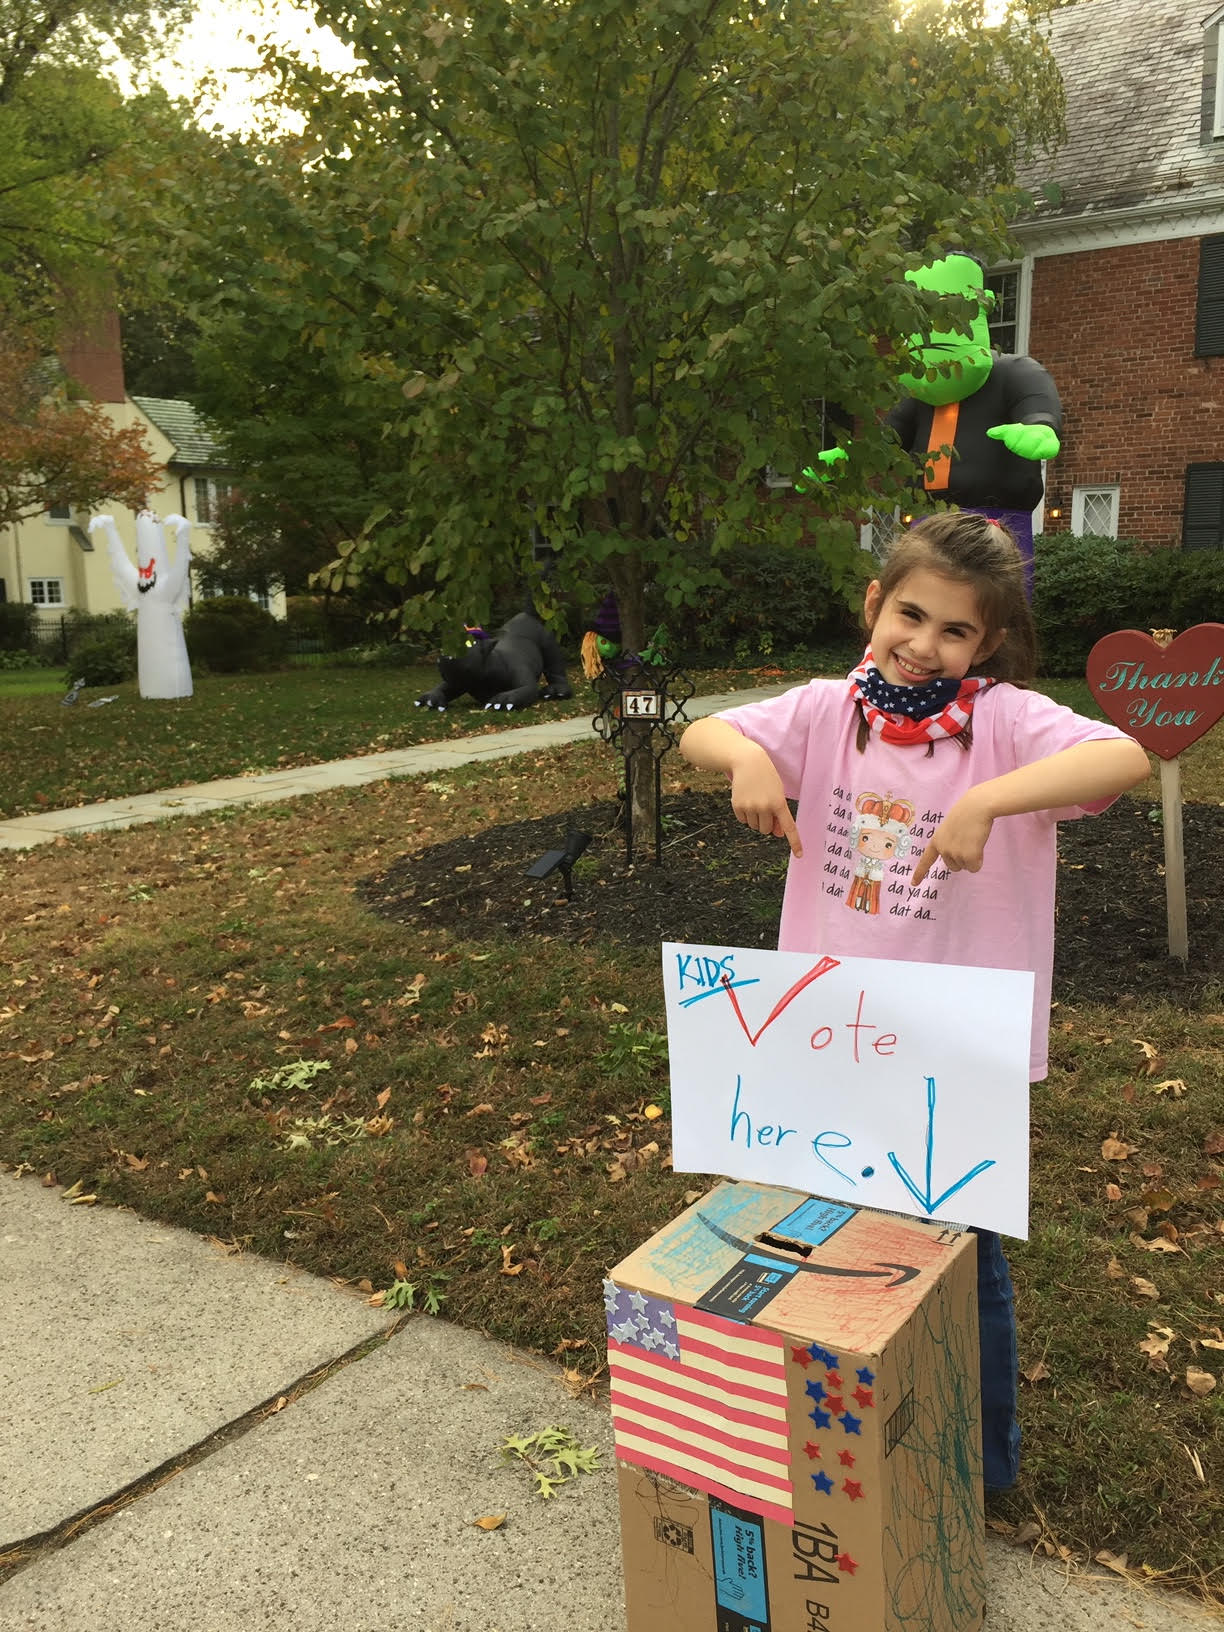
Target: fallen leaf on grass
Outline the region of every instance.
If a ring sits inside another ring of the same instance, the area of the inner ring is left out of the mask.
[[[1153,1299],[1158,1299],[1160,1295],[1157,1287],[1148,1279],[1138,1276],[1131,1276],[1131,1284],[1140,1296]]]
[[[1051,1373],[1043,1361],[1039,1361],[1024,1371],[1023,1375],[1030,1384],[1036,1384],[1050,1379]]]
[[[1122,1192],[1120,1188],[1117,1184],[1111,1182],[1106,1185],[1106,1199],[1114,1203],[1122,1199]]]
[[[1103,1141],[1101,1148],[1101,1154],[1103,1159],[1111,1161],[1124,1161],[1138,1148],[1120,1140],[1112,1134]]]
[[[505,1244],[501,1247],[502,1263],[500,1273],[507,1276],[516,1276],[522,1273],[524,1266],[522,1263],[512,1263],[512,1255],[515,1249],[513,1245]]]
[[[478,1527],[485,1531],[493,1531],[501,1527],[505,1522],[507,1515],[503,1514],[489,1515],[479,1517],[472,1521],[474,1527]]]
[[[318,1033],[325,1033],[355,1027],[356,1021],[352,1018],[345,1015],[333,1022],[320,1025],[316,1028]]]
[[[653,1120],[659,1118],[664,1114],[661,1107],[655,1104],[651,1104],[644,1107],[643,1116],[648,1120]]]
[[[1144,1206],[1151,1212],[1167,1212],[1174,1206],[1175,1198],[1169,1190],[1163,1188],[1158,1190],[1148,1190],[1143,1193],[1141,1199]]]
[[[377,1096],[376,1101],[379,1111],[383,1110],[391,1097],[392,1089],[389,1087],[380,1092]]]
[[[1159,1060],[1159,1052],[1155,1045],[1137,1038],[1132,1040],[1142,1051],[1146,1062],[1146,1071],[1149,1076],[1155,1073]]]
[[[1167,1355],[1169,1347],[1176,1335],[1172,1328],[1153,1326],[1149,1333],[1138,1345],[1140,1351],[1148,1356],[1150,1365],[1155,1369],[1167,1370]]]
[[[1204,1397],[1212,1392],[1217,1385],[1217,1380],[1214,1375],[1196,1368],[1188,1368],[1185,1374],[1185,1381],[1188,1388],[1198,1397]]]
[[[1183,1249],[1175,1242],[1171,1241],[1166,1236],[1159,1236],[1149,1240],[1136,1233],[1132,1233],[1129,1238],[1132,1245],[1149,1252],[1168,1253],[1182,1253]]]
[[[1187,1091],[1187,1086],[1184,1080],[1180,1079],[1169,1079],[1153,1085],[1153,1092],[1159,1095],[1166,1094],[1173,1098],[1181,1098]]]
[[[1119,1260],[1112,1255],[1105,1271],[1107,1278],[1114,1280],[1122,1279],[1125,1275],[1125,1271]]]
[[[488,1165],[488,1157],[482,1152],[476,1149],[470,1149],[466,1152],[469,1175],[478,1179],[485,1175]]]
[[[1215,1130],[1205,1138],[1203,1147],[1204,1153],[1208,1155],[1219,1155],[1224,1154],[1224,1130]]]

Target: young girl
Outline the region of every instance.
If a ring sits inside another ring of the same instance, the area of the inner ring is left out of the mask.
[[[1114,727],[1089,720],[1027,688],[1035,673],[1035,640],[1019,550],[1003,526],[975,513],[949,512],[922,520],[898,540],[864,600],[871,647],[846,681],[815,680],[773,699],[696,721],[684,732],[680,750],[695,765],[728,773],[736,819],[759,832],[787,839],[791,850],[779,934],[780,949],[1034,971],[1030,1079],[1046,1076],[1058,821],[1097,812],[1150,773],[1145,750]],[[985,1484],[991,1489],[1010,1486],[1018,1472],[1017,1365],[1011,1282],[997,1234],[977,1232]],[[890,823],[899,840],[894,846],[883,842]],[[786,800],[799,801],[793,819]]]

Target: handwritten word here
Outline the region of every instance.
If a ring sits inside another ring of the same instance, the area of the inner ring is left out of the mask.
[[[1028,1067],[1034,976],[1025,972],[667,943],[663,947],[673,1122],[674,1169],[777,1184],[859,1205],[977,1225],[1024,1238],[1028,1219]]]

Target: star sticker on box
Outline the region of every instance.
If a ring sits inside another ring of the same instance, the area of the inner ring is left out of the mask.
[[[827,1372],[826,1381],[832,1388],[839,1389],[842,1385],[842,1380],[836,1369],[829,1369]],[[836,1357],[832,1357],[834,1361],[834,1365],[836,1365]]]
[[[827,1398],[827,1404],[830,1410],[836,1415],[840,1416],[845,1410],[843,1398],[839,1395],[830,1394]]]
[[[819,1458],[821,1454],[820,1447],[809,1440],[805,1444],[804,1448],[809,1459],[814,1459]]]
[[[855,1467],[856,1458],[853,1453],[848,1450],[843,1450],[838,1453],[838,1459],[841,1465],[848,1467]]]
[[[834,1490],[834,1481],[822,1471],[811,1476],[815,1488],[823,1493],[828,1494]]]
[[[838,1357],[826,1348],[814,1343],[810,1347],[809,1352],[812,1358],[823,1364],[828,1368],[836,1368],[838,1364]]]
[[[825,1399],[825,1390],[823,1384],[816,1380],[809,1380],[805,1385],[805,1392],[812,1400],[818,1403]]]
[[[857,1372],[858,1381],[864,1385],[872,1385],[874,1382],[874,1374],[869,1368],[859,1368]]]
[[[852,1480],[846,1479],[843,1483],[842,1489],[851,1501],[864,1498],[864,1494],[861,1483]]]
[[[838,1569],[844,1573],[854,1574],[857,1569],[857,1562],[852,1559],[848,1554],[843,1552],[837,1556]]]
[[[844,1431],[848,1434],[861,1435],[861,1419],[847,1412],[839,1418]]]
[[[793,1360],[805,1369],[809,1366],[812,1358],[809,1351],[806,1347],[792,1347],[791,1352]]]
[[[808,1413],[809,1417],[814,1423],[817,1428],[829,1429],[832,1420],[829,1413],[820,1409],[819,1407],[814,1407],[812,1411]]]
[[[867,1388],[860,1386],[853,1391],[852,1396],[862,1409],[874,1406],[873,1391]]]

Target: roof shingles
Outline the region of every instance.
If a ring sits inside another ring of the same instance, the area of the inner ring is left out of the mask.
[[[1038,194],[1046,183],[1057,187],[1035,214],[1041,221],[1063,220],[1165,200],[1192,208],[1202,199],[1224,192],[1224,140],[1203,139],[1204,100],[1215,87],[1206,85],[1205,72],[1213,60],[1203,26],[1208,0],[1085,0],[1055,13],[1049,22],[1050,43],[1064,80],[1067,99],[1067,140],[1054,157],[1032,162],[1022,170],[1021,183]]]
[[[131,400],[174,445],[175,453],[172,463],[192,468],[224,467],[226,462],[222,448],[209,432],[193,405],[183,400],[134,396]]]

